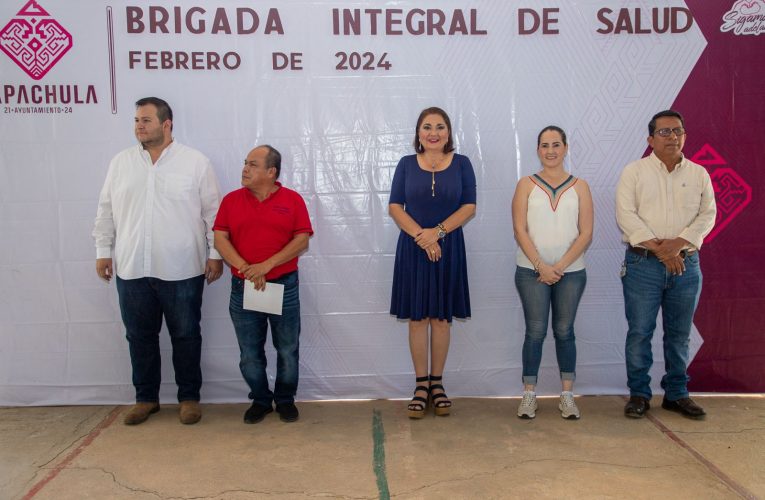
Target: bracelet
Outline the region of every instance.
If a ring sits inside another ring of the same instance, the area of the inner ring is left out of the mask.
[[[538,258],[533,265],[534,265],[534,269],[535,273],[539,274],[539,266],[541,262],[541,258]]]

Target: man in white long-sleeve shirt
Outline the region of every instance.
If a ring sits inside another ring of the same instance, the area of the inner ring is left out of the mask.
[[[180,421],[185,424],[197,423],[202,416],[199,404],[202,379],[200,364],[201,352],[201,306],[205,278],[209,285],[222,275],[222,259],[214,248],[212,228],[220,200],[220,192],[211,163],[202,153],[174,141],[172,135],[172,110],[164,100],[149,96],[136,102],[135,134],[139,144],[120,152],[112,159],[100,196],[93,234],[97,251],[96,269],[99,277],[109,282],[115,274],[122,317],[130,350],[133,384],[136,390],[136,404],[125,414],[124,423],[129,425],[140,424],[159,409],[159,390],[161,381],[159,336],[164,316],[173,346],[173,361],[180,405]]]
[[[659,308],[662,312],[665,373],[660,383],[665,392],[661,407],[694,419],[704,418],[705,411],[689,397],[687,367],[689,359],[689,337],[702,286],[702,276],[699,264],[699,252],[704,238],[714,227],[716,208],[711,178],[703,167],[688,160],[682,154],[686,133],[682,116],[677,111],[668,110],[655,114],[648,126],[648,143],[653,150],[652,154],[625,167],[617,188],[616,210],[617,220],[627,246],[622,276],[625,312],[628,323],[625,351],[630,399],[624,408],[625,416],[641,418],[650,407],[651,392],[649,371],[653,362],[651,344]]]

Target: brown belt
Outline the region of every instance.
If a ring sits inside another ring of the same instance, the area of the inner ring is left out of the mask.
[[[645,257],[652,257],[656,258],[655,253],[647,249],[639,247],[628,246],[629,251],[636,254],[641,255]],[[681,250],[679,255],[684,259],[687,256],[694,254],[697,251],[693,250]]]

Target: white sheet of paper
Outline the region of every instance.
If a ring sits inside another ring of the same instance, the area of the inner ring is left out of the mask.
[[[265,290],[261,291],[255,289],[253,282],[245,280],[244,287],[243,307],[244,309],[279,315],[282,315],[282,309],[284,289],[284,284],[267,282]]]

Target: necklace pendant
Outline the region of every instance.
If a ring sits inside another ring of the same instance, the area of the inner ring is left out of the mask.
[[[431,187],[432,191],[432,197],[435,197],[435,172],[432,172],[432,183]]]

